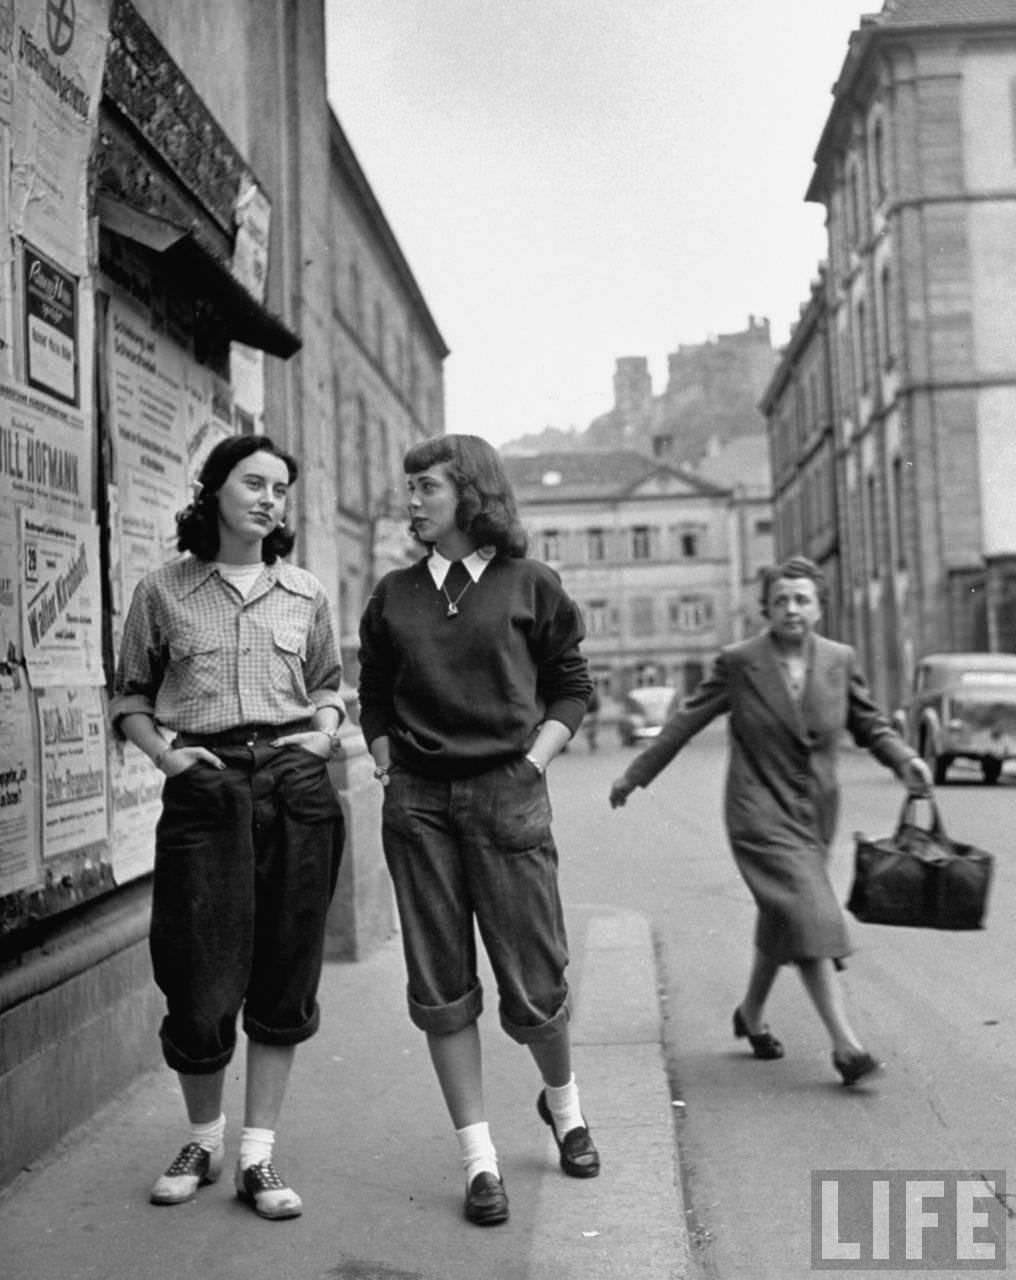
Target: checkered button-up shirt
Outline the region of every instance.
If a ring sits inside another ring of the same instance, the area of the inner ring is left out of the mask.
[[[345,714],[339,691],[342,667],[324,587],[308,572],[281,562],[265,566],[246,600],[222,578],[214,564],[188,556],[153,571],[138,584],[127,615],[111,704],[114,725],[124,715],[141,711],[176,732],[212,733],[249,724],[284,724],[309,718],[318,707],[333,706]]]

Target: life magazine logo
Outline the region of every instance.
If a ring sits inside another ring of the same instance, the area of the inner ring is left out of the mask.
[[[1006,1197],[1005,1171],[913,1170],[816,1170],[811,1174],[811,1267],[816,1270],[956,1271],[1005,1270],[1007,1220],[1014,1211]]]

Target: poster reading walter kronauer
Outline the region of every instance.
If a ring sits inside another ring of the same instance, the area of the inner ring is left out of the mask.
[[[99,686],[105,684],[101,644],[101,604],[98,528],[27,508],[18,509],[19,558],[21,585],[22,640],[30,682],[35,689],[57,684]]]

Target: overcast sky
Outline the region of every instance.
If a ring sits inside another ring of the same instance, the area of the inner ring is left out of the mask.
[[[814,152],[832,102],[831,89],[864,6],[855,0],[327,0],[329,97],[450,349],[445,367],[447,430],[481,434],[496,444],[546,426],[581,427],[611,407],[614,359],[630,354],[648,356],[657,394],[664,389],[669,351],[742,329],[751,314],[770,318],[775,345],[784,343],[825,251],[823,210],[804,203]]]

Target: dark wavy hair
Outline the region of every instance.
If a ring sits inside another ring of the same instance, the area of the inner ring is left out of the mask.
[[[825,576],[817,564],[804,556],[792,556],[777,564],[768,567],[763,570],[760,577],[760,607],[763,615],[768,617],[768,608],[769,594],[774,583],[780,579],[807,579],[814,582],[819,603],[824,607],[827,596],[827,586]]]
[[[282,450],[267,435],[236,435],[222,440],[212,449],[201,468],[194,500],[176,516],[178,550],[191,552],[201,561],[214,561],[219,551],[219,531],[217,494],[236,465],[254,453],[264,452],[280,459],[286,466],[290,486],[297,480],[298,468],[292,456]],[[295,542],[295,535],[286,525],[279,525],[262,540],[262,560],[268,565],[289,554]]]
[[[526,554],[528,540],[518,515],[515,496],[496,449],[481,437],[464,434],[449,434],[431,438],[411,447],[404,457],[403,468],[406,475],[414,475],[438,464],[445,464],[458,493],[456,520],[457,527],[475,541],[477,546],[493,546],[499,553],[518,559]],[[424,542],[413,530],[413,536]]]

